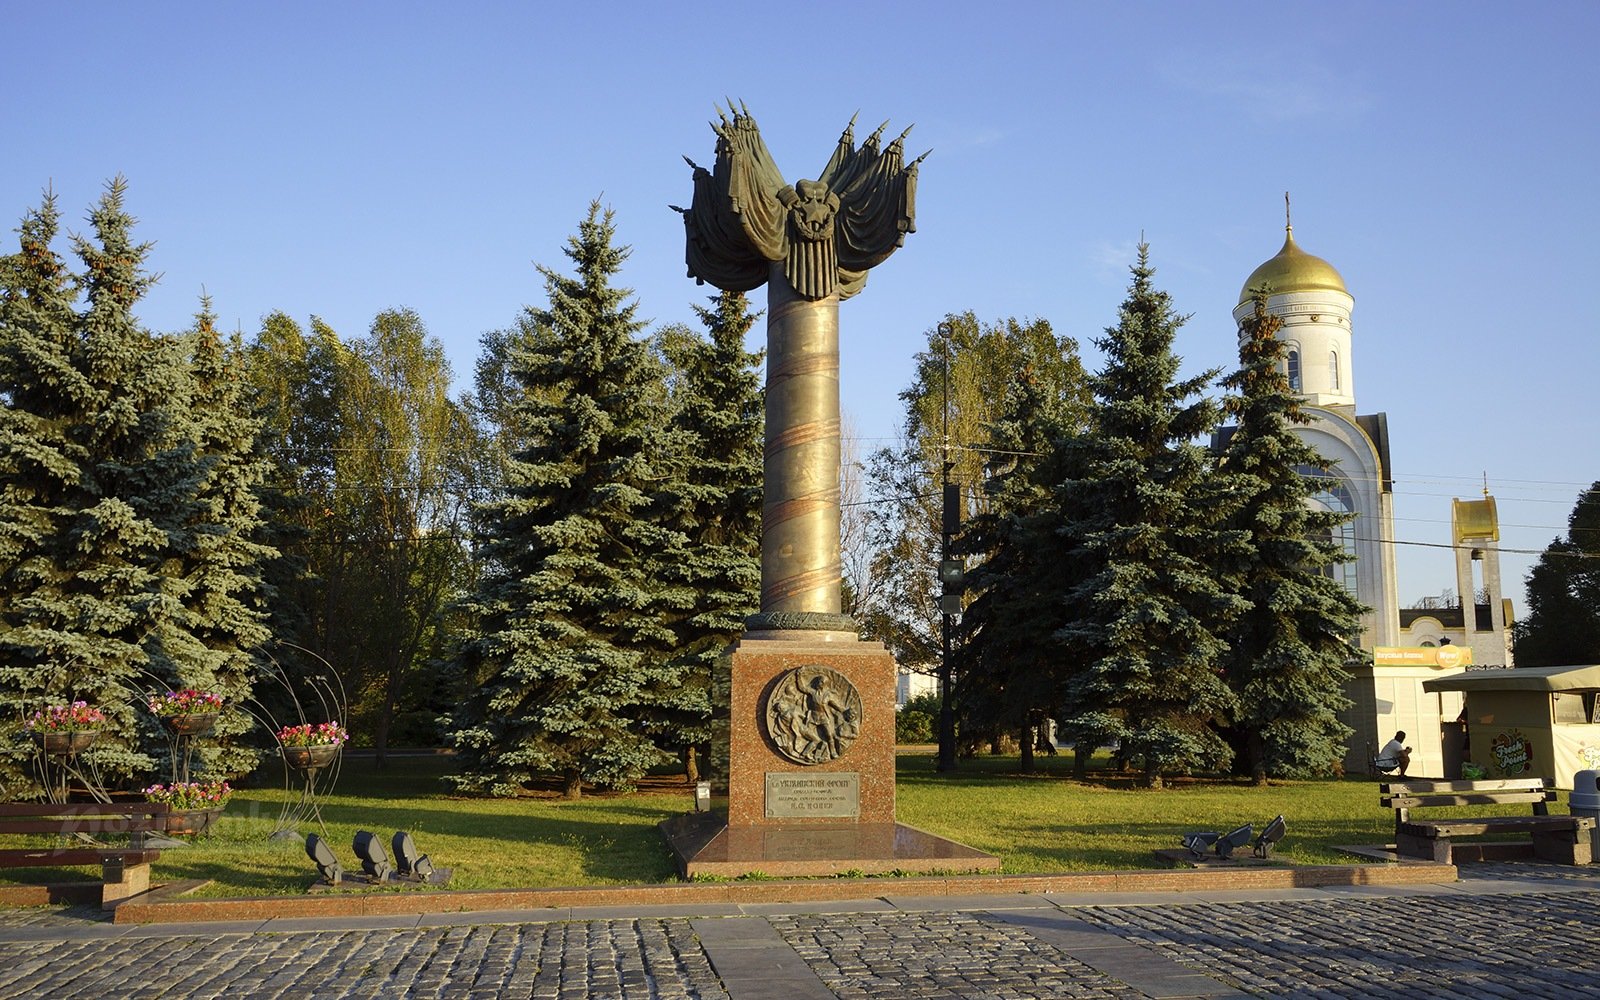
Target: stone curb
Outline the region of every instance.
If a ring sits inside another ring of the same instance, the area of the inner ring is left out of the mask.
[[[295,917],[319,918],[566,909],[581,907],[703,906],[710,904],[791,903],[879,899],[885,896],[950,897],[1015,894],[1178,893],[1223,890],[1317,888],[1344,886],[1396,886],[1456,883],[1455,865],[1420,863],[1401,865],[1337,865],[1236,869],[1154,870],[1056,874],[922,876],[890,879],[825,879],[498,890],[382,891],[334,895],[204,899],[180,896],[196,887],[194,883],[174,883],[118,904],[113,919],[118,924],[189,923]]]

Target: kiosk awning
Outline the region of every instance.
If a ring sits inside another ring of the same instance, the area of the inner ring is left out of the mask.
[[[1550,692],[1600,690],[1600,665],[1580,665],[1469,671],[1423,682],[1423,689],[1430,692],[1451,691],[1473,692],[1497,690]]]

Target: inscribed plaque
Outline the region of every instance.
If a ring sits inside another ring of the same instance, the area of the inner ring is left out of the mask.
[[[795,773],[768,772],[765,777],[765,817],[771,819],[817,818],[859,818],[860,775],[854,772]]]

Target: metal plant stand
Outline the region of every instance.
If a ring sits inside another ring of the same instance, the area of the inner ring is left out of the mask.
[[[173,783],[190,783],[198,739],[210,733],[218,717],[218,713],[209,712],[162,716],[161,723],[167,733],[172,764],[171,779]]]
[[[75,781],[96,801],[109,804],[111,799],[105,790],[97,768],[92,759],[79,756],[94,744],[99,734],[97,730],[35,732],[34,740],[37,751],[34,760],[35,771],[49,801],[56,804],[64,804],[69,801],[71,782]]]
[[[298,798],[292,801],[286,800],[270,839],[281,840],[299,837],[297,826],[314,820],[324,839],[329,839],[329,834],[320,811],[319,799],[333,789],[342,759],[340,744],[312,746],[284,746],[280,744],[279,749],[284,765],[286,791],[292,791],[291,784],[297,777],[300,785]]]
[[[348,718],[348,698],[338,673],[327,660],[307,648],[279,640],[276,644],[294,652],[300,666],[286,665],[263,649],[264,661],[258,693],[272,681],[279,690],[264,701],[260,693],[244,707],[269,733],[280,734],[290,726],[311,727],[321,722],[337,722]],[[317,746],[286,746],[277,738],[277,750],[284,769],[285,801],[269,840],[301,839],[296,827],[301,823],[314,821],[325,839],[329,835],[320,810],[320,799],[330,793],[336,782],[342,759],[340,743]]]

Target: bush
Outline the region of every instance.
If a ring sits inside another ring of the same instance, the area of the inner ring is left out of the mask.
[[[918,744],[934,742],[934,718],[926,712],[907,707],[896,714],[896,742],[904,744]]]

